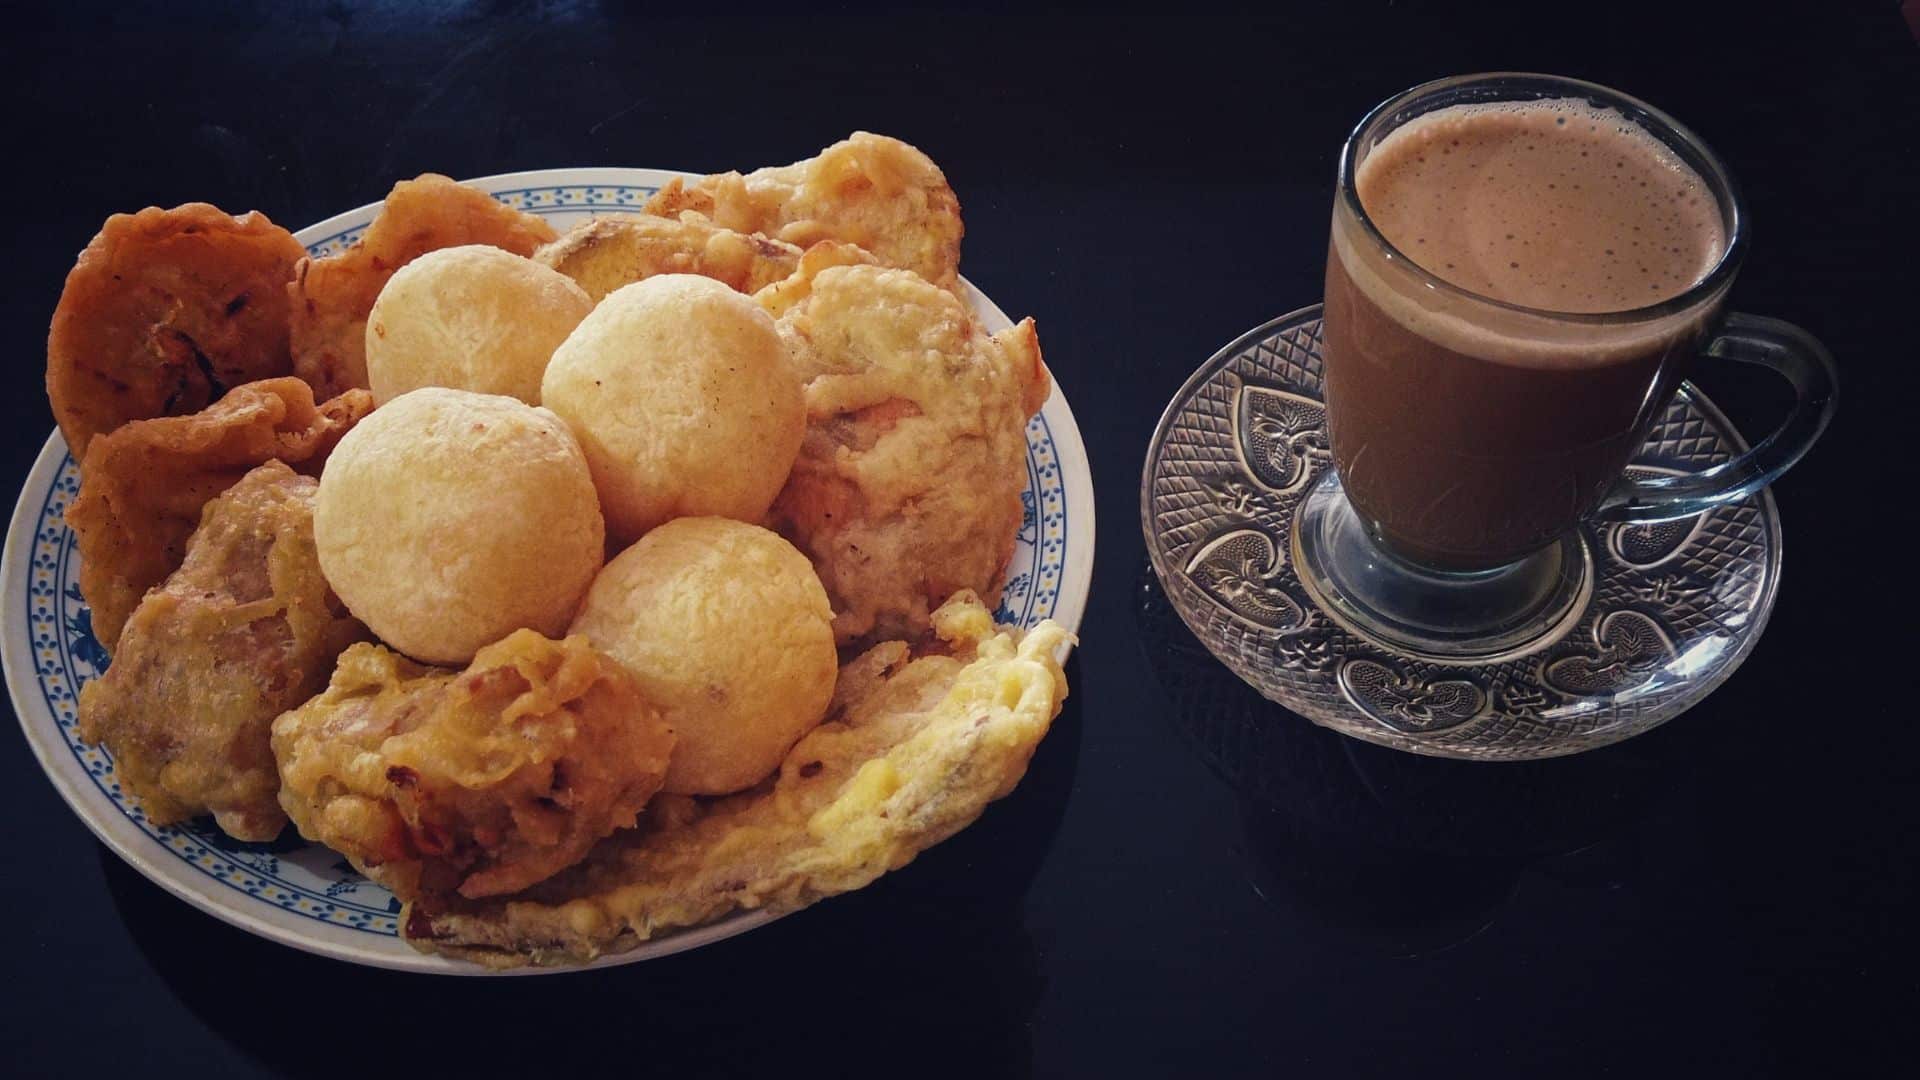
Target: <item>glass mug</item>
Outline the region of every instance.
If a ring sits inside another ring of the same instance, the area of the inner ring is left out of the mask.
[[[1484,663],[1522,654],[1572,628],[1593,588],[1591,555],[1578,532],[1582,521],[1649,523],[1687,517],[1753,494],[1799,459],[1823,431],[1833,412],[1837,380],[1830,354],[1805,331],[1775,320],[1723,312],[1723,302],[1747,247],[1748,221],[1731,176],[1702,142],[1670,117],[1625,94],[1578,80],[1536,74],[1494,73],[1444,79],[1413,88],[1375,107],[1350,135],[1340,156],[1323,316],[1324,388],[1334,466],[1304,502],[1293,537],[1295,568],[1317,603],[1348,629],[1409,655],[1441,662]],[[1630,311],[1579,313],[1528,307],[1477,293],[1431,274],[1389,241],[1362,205],[1356,175],[1383,138],[1414,119],[1450,106],[1573,99],[1653,138],[1695,173],[1719,215],[1724,246],[1711,268],[1677,296]],[[1792,383],[1797,401],[1781,426],[1743,455],[1699,474],[1645,478],[1624,469],[1699,357],[1725,358],[1773,369]]]

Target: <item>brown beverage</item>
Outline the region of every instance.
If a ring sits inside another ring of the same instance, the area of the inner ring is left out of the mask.
[[[1326,283],[1325,381],[1332,448],[1348,498],[1383,541],[1414,561],[1437,568],[1471,570],[1504,565],[1544,546],[1594,507],[1631,457],[1686,366],[1671,360],[1691,353],[1718,310],[1724,289],[1680,310],[1612,320],[1590,316],[1648,308],[1684,294],[1718,264],[1727,242],[1722,210],[1704,181],[1665,146],[1618,114],[1573,99],[1447,107],[1395,128],[1360,159],[1352,177],[1365,215],[1394,250],[1389,252],[1342,203],[1336,209]]]

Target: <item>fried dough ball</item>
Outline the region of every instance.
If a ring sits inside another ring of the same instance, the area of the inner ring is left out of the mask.
[[[373,406],[369,393],[358,389],[316,406],[310,387],[292,375],[243,385],[194,415],[134,421],[94,440],[83,463],[80,490],[64,516],[75,533],[81,592],[91,610],[91,626],[98,641],[111,651],[142,596],[181,565],[189,536],[200,523],[205,505],[259,465],[275,459],[316,476],[333,447]]]
[[[407,900],[455,892],[469,898],[503,895],[523,889],[578,861],[595,841],[617,829],[628,828],[658,788],[673,746],[673,733],[623,669],[576,636],[557,642],[523,629],[481,650],[467,670],[456,674],[421,667],[376,644],[358,644],[342,655],[326,692],[273,721],[271,745],[280,770],[280,802],[303,836],[342,852],[365,874]]]
[[[287,822],[277,800],[279,776],[268,741],[274,717],[321,691],[340,651],[366,634],[364,628],[347,614],[321,575],[312,537],[312,503],[317,483],[275,460],[254,469],[207,506],[180,568],[144,598],[123,631],[110,668],[81,692],[77,721],[83,740],[109,748],[118,777],[154,824],[165,825],[209,812],[228,835],[247,841],[271,841]]]
[[[679,794],[722,794],[749,787],[769,775],[796,741],[820,721],[833,692],[838,664],[826,594],[805,557],[773,532],[728,518],[681,518],[656,528],[608,564],[593,584],[570,632],[580,634],[624,664],[638,679],[647,697],[660,705],[679,739],[663,790]]]
[[[790,244],[720,228],[698,214],[687,212],[673,218],[642,214],[607,217],[584,222],[536,252],[532,258],[573,278],[596,302],[622,286],[664,273],[690,273],[715,279],[738,291],[749,294],[791,275],[801,256],[800,249]]]
[[[674,274],[655,277],[618,289],[599,304],[551,358],[542,387],[542,403],[567,421],[584,448],[612,536],[628,542],[670,518],[708,514],[758,522],[785,481],[800,445],[805,420],[799,380],[789,365],[771,318],[750,299],[705,276]]]
[[[396,272],[379,294],[367,321],[366,368],[374,399],[382,404],[416,388],[439,386],[514,397],[533,406],[540,404],[541,378],[554,351],[593,308],[593,300],[566,275],[530,259],[487,245],[463,245],[424,254]]]
[[[910,272],[867,265],[842,265],[844,253],[816,244],[795,276],[755,297],[775,312],[793,364],[805,381],[809,429],[790,478],[771,511],[774,526],[810,556],[833,602],[840,643],[912,637],[926,632],[930,611],[958,590],[972,590],[994,604],[1022,522],[1027,422],[1047,396],[1049,382],[1032,319],[991,336],[955,297]]]
[[[804,248],[825,240],[853,243],[871,252],[888,266],[911,270],[944,289],[957,290],[963,227],[958,200],[940,169],[925,153],[900,140],[865,132],[856,132],[810,159],[745,174],[731,172],[704,177],[687,184],[675,178],[648,202],[646,212],[671,216],[688,210],[704,214],[720,226],[746,233],[757,233]]]
[[[290,331],[293,371],[325,397],[369,385],[365,359],[366,321],[375,301],[394,272],[424,253],[458,245],[485,244],[526,256],[557,235],[540,217],[509,208],[487,193],[433,173],[395,183],[375,220],[352,246],[334,255],[300,260],[286,289],[291,301]]]
[[[369,416],[336,447],[321,478],[315,521],[321,566],[348,608],[386,642],[416,659],[445,664],[464,664],[483,646],[525,626],[554,636],[563,630],[604,559],[604,527],[585,459],[572,435],[554,414],[508,397],[426,387],[398,397]]]
[[[232,387],[293,372],[289,350],[287,285],[305,252],[289,233],[256,211],[233,217],[211,205],[194,202],[170,209],[153,208],[109,217],[70,271],[49,331],[46,382],[53,413],[75,459],[83,460],[91,439],[133,420],[198,412]]]

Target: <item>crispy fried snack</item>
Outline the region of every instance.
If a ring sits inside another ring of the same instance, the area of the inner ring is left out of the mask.
[[[637,214],[603,218],[581,224],[533,254],[534,259],[571,277],[597,302],[619,287],[661,274],[696,274],[715,279],[738,291],[750,294],[791,274],[800,262],[800,248],[758,235],[747,235],[716,226],[698,213],[686,212],[676,218]]]
[[[457,674],[420,666],[376,644],[358,645],[344,653],[325,693],[274,721],[271,742],[280,767],[282,804],[302,835],[340,851],[365,873],[407,900],[453,893],[473,899],[510,893],[533,884],[578,861],[595,841],[617,829],[630,827],[664,778],[674,736],[625,670],[577,636],[556,642],[522,629],[480,651],[469,668]]]
[[[79,700],[78,727],[84,741],[105,745],[115,760],[118,777],[154,824],[169,824],[210,811],[223,831],[240,840],[267,841],[278,835],[287,820],[277,800],[279,776],[269,742],[273,718],[320,691],[338,653],[366,633],[331,593],[320,571],[312,533],[312,504],[318,482],[271,461],[249,472],[224,494],[208,503],[180,568],[144,598],[127,624],[110,670],[84,688]]]
[[[823,245],[809,250],[796,276],[755,296],[772,311],[806,386],[808,428],[797,463],[770,513],[776,527],[811,557],[834,605],[836,637],[841,643],[917,635],[926,628],[929,610],[957,590],[969,589],[995,599],[1022,520],[1026,423],[1046,397],[1049,382],[1032,320],[989,336],[957,298],[909,272],[864,265],[836,265],[845,252]]]
[[[289,233],[256,211],[233,217],[208,204],[190,203],[169,210],[155,207],[109,217],[70,271],[49,331],[46,382],[53,413],[73,455],[82,460],[92,438],[131,420],[195,412],[219,398],[231,386],[290,373],[286,285],[304,251]]]
[[[864,886],[969,824],[1016,785],[1067,694],[1066,681],[1054,653],[1070,636],[1051,621],[1026,632],[995,628],[977,597],[961,593],[936,613],[933,625],[952,653],[911,659],[905,642],[885,642],[842,668],[830,718],[792,748],[772,785],[705,804],[666,795],[657,800],[642,829],[617,834],[598,845],[583,863],[519,896],[481,903],[415,903],[402,921],[413,946],[500,967],[581,962],[628,950],[660,932],[698,925],[737,910],[789,911]]]
[[[379,214],[355,245],[336,255],[300,261],[287,288],[291,301],[291,342],[294,372],[311,384],[321,397],[332,397],[348,389],[369,387],[365,361],[366,320],[382,288],[396,270],[425,252],[458,245],[487,244],[525,256],[556,237],[553,229],[538,217],[508,208],[484,192],[436,174],[425,174],[413,180],[396,182]]]
[[[671,217],[689,209],[705,215],[720,226],[744,233],[758,233],[804,248],[826,239],[853,243],[873,253],[885,265],[912,270],[944,289],[956,290],[963,228],[958,201],[940,169],[923,152],[897,139],[856,131],[850,138],[828,147],[815,157],[786,166],[764,168],[743,176],[738,171],[708,176],[688,186],[676,178],[648,201],[646,212]]]
[[[366,391],[352,391],[316,408],[310,387],[291,376],[244,384],[196,415],[135,421],[95,440],[83,462],[81,489],[64,516],[77,535],[81,591],[92,609],[92,627],[99,642],[112,651],[142,595],[181,564],[188,538],[200,521],[203,506],[257,466],[276,459],[315,475],[339,438],[373,407]]]

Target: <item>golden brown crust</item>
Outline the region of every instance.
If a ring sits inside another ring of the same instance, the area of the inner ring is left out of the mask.
[[[576,636],[557,642],[523,629],[480,651],[466,671],[451,673],[420,666],[376,644],[358,645],[344,653],[325,692],[273,722],[272,743],[282,777],[281,803],[304,837],[332,847],[405,900],[453,893],[477,899],[524,889],[579,860],[594,842],[616,829],[630,827],[665,775],[675,736],[623,668]]]
[[[289,233],[256,211],[235,217],[205,203],[191,203],[170,209],[153,208],[109,217],[70,271],[49,331],[46,382],[53,413],[75,459],[83,459],[91,439],[133,420],[195,412],[219,398],[229,387],[291,373],[286,285],[305,252]]]
[[[287,820],[277,801],[279,778],[269,741],[273,719],[323,689],[336,656],[366,631],[346,613],[321,576],[312,535],[312,505],[317,483],[276,461],[254,469],[206,507],[179,569],[145,597],[123,630],[111,668],[81,692],[77,721],[83,740],[109,748],[119,780],[139,801],[150,822],[163,825],[210,812],[226,833],[246,841],[268,841],[278,835]]]
[[[570,277],[596,302],[621,286],[663,274],[695,274],[717,280],[737,291],[750,294],[793,273],[802,252],[792,245],[719,227],[699,215],[689,213],[676,216],[629,215],[601,218],[581,224],[533,254],[534,259]]]
[[[944,289],[957,290],[963,227],[958,200],[939,167],[919,149],[899,140],[864,132],[858,132],[811,158],[785,166],[764,168],[745,175],[735,172],[711,175],[688,184],[675,178],[647,203],[647,213],[675,217],[691,210],[737,232],[761,234],[803,248],[828,240],[854,244],[870,252],[886,265],[911,270]]]
[[[642,826],[602,841],[581,864],[520,895],[481,902],[415,903],[403,918],[404,935],[414,947],[498,966],[577,963],[628,950],[655,936],[746,910],[789,911],[865,885],[973,822],[990,802],[1013,790],[1068,691],[1054,654],[1070,636],[1050,621],[1026,632],[996,628],[976,596],[960,594],[933,621],[951,654],[911,658],[905,642],[885,642],[842,667],[829,720],[795,744],[772,783],[714,802],[659,796]]]
[[[366,320],[383,286],[397,269],[427,251],[467,244],[486,244],[526,256],[555,238],[554,230],[538,217],[509,208],[486,193],[435,173],[396,183],[365,234],[348,249],[335,255],[301,260],[286,288],[291,301],[291,342],[293,370],[323,397],[332,397],[348,389],[368,387],[365,359]]]
[[[991,336],[956,298],[909,272],[866,265],[839,265],[844,250],[820,246],[809,251],[798,274],[755,297],[775,312],[792,361],[806,382],[808,428],[799,457],[771,512],[773,524],[811,558],[834,604],[836,637],[843,643],[918,636],[926,629],[929,610],[957,590],[970,589],[994,601],[1023,517],[1025,424],[1047,394],[1048,378],[1031,320]]]
[[[97,639],[111,651],[143,594],[181,564],[187,543],[207,503],[259,465],[276,459],[316,475],[335,444],[373,405],[366,391],[353,391],[316,407],[310,387],[296,378],[282,377],[239,386],[213,405],[194,415],[134,421],[94,441],[83,463],[81,489],[64,516],[77,535],[80,589],[92,610],[92,626]]]

